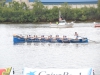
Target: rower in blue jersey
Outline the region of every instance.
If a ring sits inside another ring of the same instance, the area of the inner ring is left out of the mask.
[[[67,36],[63,36],[63,40],[68,40]]]
[[[35,35],[34,39],[36,40],[40,40],[39,39],[37,35]]]
[[[60,39],[58,34],[57,36],[56,34],[56,40],[59,40]]]
[[[62,41],[62,39],[58,36],[60,35],[56,35],[56,38],[57,42],[61,43]]]
[[[46,37],[45,39],[44,35],[42,35],[40,40],[42,41],[40,42],[46,42]]]
[[[45,38],[43,34],[41,37],[41,40],[45,40]]]
[[[51,34],[49,37],[48,35],[48,42],[52,42],[50,43],[54,42],[54,40]]]

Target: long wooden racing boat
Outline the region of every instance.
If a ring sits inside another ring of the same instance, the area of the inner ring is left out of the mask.
[[[48,38],[50,39],[42,38],[38,39],[40,38],[28,38],[22,37],[15,35],[17,36],[13,36],[13,43],[23,43],[27,42],[28,43],[33,43],[31,42],[36,43],[88,43],[88,39],[87,38],[77,39],[64,39],[56,38],[58,39]]]

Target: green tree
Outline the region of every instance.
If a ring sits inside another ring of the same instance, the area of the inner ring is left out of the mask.
[[[7,0],[0,0],[0,6],[4,6],[6,1]]]
[[[98,5],[97,3],[98,9],[97,13],[99,18],[100,18],[100,0],[98,0]]]
[[[66,3],[65,3],[59,8],[55,6],[53,8],[49,9],[43,5],[40,1],[41,0],[35,0],[35,2],[33,4],[33,8],[31,11],[28,7],[24,2],[20,3],[14,1],[9,3],[9,5],[2,4],[4,0],[0,0],[0,22],[7,22],[20,23],[31,22],[29,23],[40,22],[48,22],[52,21],[53,22],[58,21],[59,15],[59,10],[61,13],[61,15],[64,19],[69,20],[83,21],[92,20],[100,20],[100,0],[98,0],[98,6],[97,8],[93,7],[89,7],[88,9],[88,7],[78,8],[72,8]]]
[[[33,7],[32,11],[33,9],[33,14],[34,14],[36,18],[35,18],[34,22],[39,22],[41,19],[44,11],[44,7],[42,3],[41,4],[40,0],[35,0],[35,4],[34,2]]]
[[[69,15],[71,7],[66,3],[65,3],[63,4],[62,4],[61,8],[60,6],[61,15],[64,19],[68,19],[69,17]]]
[[[98,0],[98,5],[97,3],[98,9],[100,9],[100,0]],[[100,11],[100,10],[99,10],[99,11]]]

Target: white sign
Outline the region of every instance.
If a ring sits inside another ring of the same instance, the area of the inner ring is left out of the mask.
[[[93,69],[92,68],[82,69],[36,69],[28,68],[24,68],[23,73],[23,75],[93,75]]]

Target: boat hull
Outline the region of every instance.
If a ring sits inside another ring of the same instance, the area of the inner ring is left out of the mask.
[[[63,25],[51,24],[50,27],[53,28],[72,28],[73,26],[73,24],[69,24]]]
[[[86,38],[82,38],[84,39],[71,39],[70,42],[73,43],[88,43],[88,39]]]
[[[28,39],[21,37],[13,36],[13,42],[14,44],[19,43],[26,43],[24,42],[31,43],[88,43],[88,39],[86,38],[80,39],[76,39],[66,40],[56,39],[58,40],[54,39],[36,39],[26,38]]]
[[[16,43],[25,43],[26,39],[25,41],[25,38],[19,37],[17,36],[13,36],[13,42]]]

